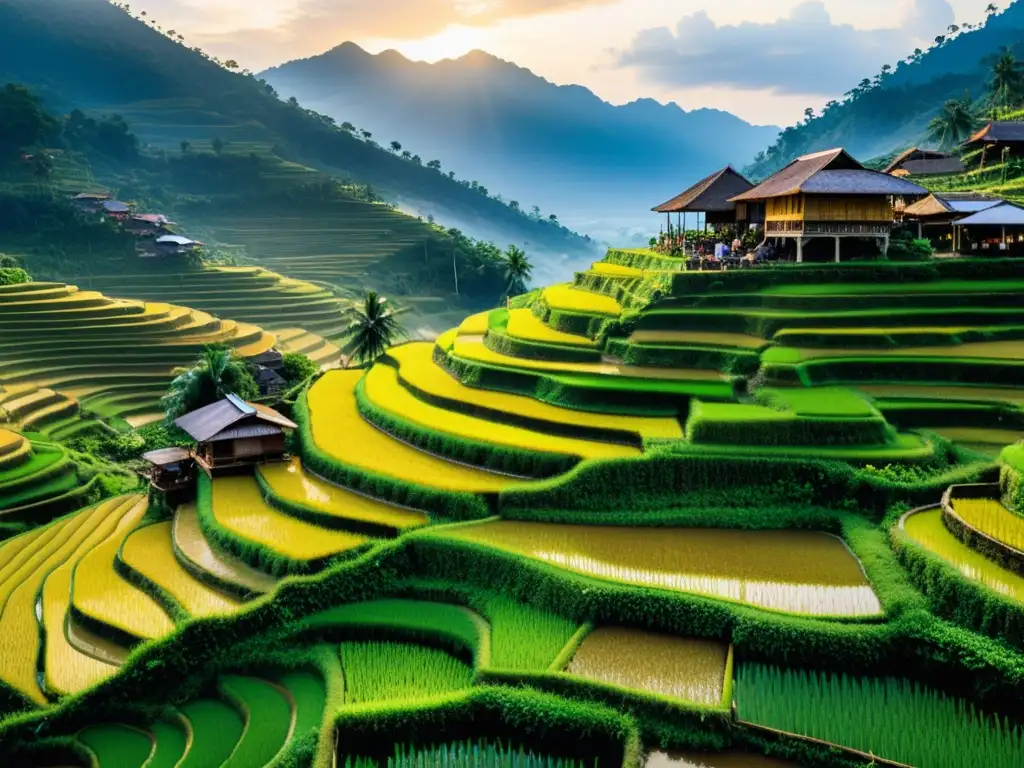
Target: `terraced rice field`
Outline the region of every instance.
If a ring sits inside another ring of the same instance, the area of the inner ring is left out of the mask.
[[[467,665],[450,655],[437,649],[407,644],[383,642],[346,642],[341,644],[340,654],[346,682],[345,704],[352,704],[403,701],[440,695],[468,687],[472,684],[473,670]]]
[[[596,348],[597,344],[594,340],[584,337],[555,330],[535,316],[530,309],[514,309],[509,311],[508,316],[507,332],[509,336],[529,341],[550,344]]]
[[[151,735],[139,729],[129,726],[117,724],[105,724],[87,727],[79,732],[77,738],[84,745],[96,756],[99,765],[117,768],[133,768],[144,765],[153,753],[155,745]]]
[[[996,499],[954,499],[952,503],[953,511],[968,525],[1007,546],[1020,552],[1024,552],[1024,517],[1011,512]]]
[[[320,676],[307,672],[294,672],[281,676],[279,683],[288,692],[295,704],[295,714],[293,732],[296,737],[300,737],[320,727],[325,709],[325,701],[327,693],[324,681]]]
[[[399,379],[430,397],[443,399],[458,403],[487,409],[489,418],[499,422],[502,414],[512,414],[554,424],[595,429],[616,430],[635,434],[647,439],[683,439],[682,427],[677,419],[623,416],[572,410],[546,404],[526,397],[466,386],[432,361],[432,344],[414,343],[394,348],[387,354],[399,363]]]
[[[207,766],[221,766],[228,760],[242,736],[245,728],[245,722],[242,716],[236,709],[221,701],[209,699],[200,699],[186,704],[179,709],[187,720],[192,730],[192,739],[184,758],[178,763],[177,768],[207,768]]]
[[[931,430],[943,437],[963,447],[983,453],[996,458],[1003,448],[1016,442],[1024,436],[1020,430],[972,428],[944,427],[938,427]]]
[[[279,554],[295,560],[306,561],[317,560],[348,551],[369,542],[367,537],[342,531],[329,531],[284,514],[267,503],[257,483],[251,476],[220,477],[213,482],[213,514],[218,524],[240,539],[262,545]]]
[[[183,757],[188,746],[188,735],[184,729],[185,723],[180,717],[172,721],[159,721],[149,726],[149,730],[156,737],[156,749],[145,768],[174,768]]]
[[[246,715],[245,729],[230,759],[223,763],[223,768],[246,768],[268,765],[284,747],[290,737],[293,719],[292,703],[286,698],[286,691],[263,680],[247,677],[228,675],[220,679],[220,691]]]
[[[164,636],[173,630],[174,624],[164,610],[145,592],[124,579],[115,569],[115,562],[122,542],[115,538],[111,538],[94,548],[81,559],[74,569],[71,593],[71,602],[75,610],[99,624],[104,625],[137,640],[155,639]]]
[[[642,270],[618,264],[606,262],[595,262],[589,271],[594,274],[617,277],[623,277],[638,278],[642,277],[647,273]]]
[[[330,371],[309,389],[308,401],[312,416],[312,432],[316,445],[337,461],[343,464],[394,477],[419,485],[445,490],[490,493],[521,484],[525,481],[455,464],[392,439],[363,420],[356,405],[354,390],[363,373],[359,371]]]
[[[709,346],[740,349],[762,349],[770,343],[759,337],[746,334],[722,332],[704,331],[642,330],[637,330],[631,334],[629,341],[634,344],[659,346]]]
[[[154,524],[138,529],[129,535],[122,546],[119,556],[123,563],[167,594],[169,598],[188,614],[194,616],[220,615],[234,612],[240,607],[238,602],[222,593],[208,587],[185,570],[176,559],[173,552],[171,534],[172,523],[168,521]]]
[[[718,642],[669,636],[622,628],[600,627],[589,634],[576,652],[567,670],[570,674],[622,687],[710,706],[721,706],[724,692],[728,646]]]
[[[645,367],[610,363],[580,363],[544,361],[511,356],[496,352],[484,346],[482,341],[472,340],[468,337],[455,338],[452,349],[455,355],[466,360],[504,368],[517,368],[533,371],[613,377],[631,378],[639,380],[664,380],[714,382],[725,382],[725,377],[717,371],[698,369],[688,369]]]
[[[554,286],[544,289],[541,297],[551,308],[555,310],[611,316],[617,316],[621,314],[622,308],[616,300],[609,296],[588,291],[567,284]]]
[[[423,513],[389,505],[333,485],[307,472],[298,458],[293,458],[290,462],[267,464],[258,468],[259,475],[266,483],[273,495],[287,502],[321,514],[337,522],[337,527],[342,528],[353,521],[370,525],[394,528],[400,531],[410,530],[429,523],[428,517]]]
[[[37,677],[37,662],[41,649],[36,604],[39,592],[52,572],[68,562],[73,563],[112,533],[122,518],[137,505],[138,498],[124,497],[110,500],[74,516],[65,518],[50,526],[50,536],[41,535],[32,540],[32,546],[23,550],[20,557],[8,564],[0,590],[3,608],[0,617],[0,679],[40,704],[47,702]],[[86,678],[96,670],[85,670]]]
[[[472,315],[463,320],[457,329],[458,335],[467,336],[482,336],[487,333],[489,326],[488,320],[492,310],[483,312]]]
[[[790,347],[773,349],[765,355],[766,362],[775,362],[777,357],[785,356],[784,362],[801,362],[824,359],[861,358],[886,358],[891,357],[996,360],[1018,361],[1024,358],[1024,341],[996,341],[970,343],[944,346],[923,346],[899,348],[798,348]]]
[[[564,455],[586,459],[614,459],[640,455],[641,451],[627,446],[558,437],[465,415],[456,411],[436,407],[418,399],[400,384],[398,372],[390,366],[376,365],[367,373],[364,386],[366,396],[377,408],[426,430],[482,443],[514,449],[523,449],[547,454]]]
[[[750,531],[670,528],[656,529],[585,526],[509,521],[495,521],[447,528],[435,534],[529,557],[576,573],[622,584],[680,591],[786,612],[820,616],[872,616],[881,613],[881,607],[857,560],[837,537],[806,531]]]
[[[1009,599],[1024,603],[1024,578],[996,564],[962,543],[948,531],[943,523],[941,510],[931,510],[909,516],[901,523],[910,539],[957,569],[963,576],[980,583]]]
[[[481,608],[490,626],[491,638],[491,666],[497,669],[526,670],[544,671],[548,669],[579,628],[576,621],[501,597],[491,597]]]

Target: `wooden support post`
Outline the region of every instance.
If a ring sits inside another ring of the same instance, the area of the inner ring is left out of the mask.
[[[1004,250],[1006,246],[1006,229],[1005,225],[1001,225],[1001,233],[1000,250]]]
[[[796,239],[797,246],[797,250],[796,263],[803,263],[803,236],[798,236]]]
[[[923,227],[922,222],[918,221],[917,225],[918,235],[918,239],[922,239],[923,237]]]
[[[841,258],[841,238],[837,235],[835,238],[835,252],[834,259],[836,263],[839,263]]]

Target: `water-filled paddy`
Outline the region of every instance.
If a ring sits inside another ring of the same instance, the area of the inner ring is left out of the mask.
[[[1010,547],[1019,551],[1024,551],[1024,518],[1012,513],[996,499],[955,499],[952,503],[954,512],[969,526]]]
[[[936,509],[914,514],[905,519],[903,527],[911,539],[953,566],[965,576],[979,582],[1010,599],[1024,602],[1024,578],[997,565],[959,541],[944,527],[941,510]]]
[[[687,752],[652,752],[646,761],[645,768],[798,768],[797,764],[755,754],[738,752],[705,753]]]
[[[474,542],[543,561],[583,575],[629,584],[685,592],[736,601],[774,610],[821,616],[864,616],[880,614],[880,605],[857,560],[838,537],[807,531],[752,531],[674,528],[640,528],[566,525],[501,520],[444,530],[443,536]]]
[[[723,696],[728,646],[714,641],[676,637],[623,628],[603,627],[596,629],[587,636],[575,654],[567,670],[572,674],[598,681],[711,706],[719,705]]]

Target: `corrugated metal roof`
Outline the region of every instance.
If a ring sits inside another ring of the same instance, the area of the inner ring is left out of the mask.
[[[729,165],[702,180],[674,198],[651,210],[660,213],[691,212],[710,212],[735,210],[735,203],[729,202],[731,198],[752,188],[754,185]]]
[[[182,448],[175,447],[160,449],[143,454],[142,458],[155,466],[166,466],[190,459],[190,455],[188,451]]]
[[[107,211],[115,213],[127,212],[130,210],[130,206],[125,203],[117,201],[108,201],[103,203],[103,206]]]
[[[281,428],[295,429],[297,425],[276,411],[266,406],[246,402],[232,395],[230,397],[196,410],[177,419],[174,423],[199,442],[206,442],[223,431],[247,419],[273,424]],[[232,400],[236,400],[241,406],[236,405]]]
[[[197,244],[197,242],[185,237],[177,235],[167,235],[157,238],[155,242],[159,244],[173,244],[183,246]]]
[[[205,442],[217,442],[229,440],[246,439],[276,435],[282,433],[281,427],[275,425],[263,424],[253,424],[244,426],[229,428],[209,438]]]
[[[975,213],[998,205],[1003,201],[997,200],[989,201],[947,201],[947,205],[953,212],[960,213]]]
[[[1005,201],[997,205],[991,207],[960,220],[955,223],[962,226],[1024,226],[1024,207]]]

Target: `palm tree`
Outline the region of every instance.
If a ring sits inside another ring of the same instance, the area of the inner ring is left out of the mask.
[[[396,318],[398,314],[387,305],[387,299],[378,295],[376,291],[367,291],[362,302],[351,306],[343,312],[343,317],[349,322],[345,332],[348,339],[341,352],[350,360],[354,359],[361,363],[373,363],[392,346],[398,338],[403,338],[408,334]]]
[[[932,119],[928,127],[929,138],[937,143],[941,149],[947,149],[960,144],[970,136],[976,126],[977,120],[974,111],[974,104],[968,92],[960,99],[951,99],[946,102],[938,115]]]
[[[526,285],[532,274],[532,265],[525,251],[514,245],[509,245],[505,255],[505,278],[508,282],[507,292],[509,296],[518,295],[526,292]]]
[[[168,423],[182,415],[215,402],[229,394],[235,394],[244,399],[251,399],[259,395],[258,386],[243,360],[226,346],[209,345],[205,347],[195,364],[190,368],[177,370],[166,395],[160,400]]]
[[[1019,101],[1024,90],[1024,66],[1010,49],[1004,46],[987,61],[991,64],[992,79],[989,86],[990,98],[995,106],[1008,107]]]

